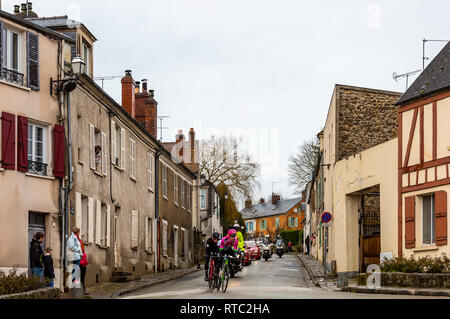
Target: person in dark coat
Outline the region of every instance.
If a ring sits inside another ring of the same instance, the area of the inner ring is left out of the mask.
[[[48,246],[45,250],[43,259],[44,269],[44,278],[48,279],[49,281],[48,287],[54,287],[54,277],[55,279],[54,270],[52,255],[52,249]]]
[[[307,254],[309,254],[310,250],[310,239],[309,235],[308,235],[305,240],[305,247],[306,245]]]
[[[208,239],[206,243],[205,256],[205,264],[204,268],[205,272],[205,281],[208,281],[208,274],[210,258],[212,254],[217,254],[219,251],[219,247],[217,244],[220,235],[216,232],[214,232],[211,238]]]
[[[43,274],[43,253],[41,245],[45,238],[45,236],[42,232],[38,232],[33,239],[30,244],[30,266],[32,273],[33,276],[37,276],[41,278],[42,278]]]

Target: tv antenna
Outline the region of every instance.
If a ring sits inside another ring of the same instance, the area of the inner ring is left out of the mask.
[[[272,195],[274,192],[274,184],[279,183],[281,182],[276,181],[272,181]]]
[[[398,75],[397,75],[395,71],[392,76],[395,81],[398,82],[397,79],[399,78],[406,77],[406,91],[408,88],[408,81],[409,77],[419,72],[421,72],[421,70],[417,70],[415,71],[414,71]]]
[[[422,70],[424,70],[425,66],[425,61],[427,60],[429,60],[433,57],[426,57],[425,54],[425,46],[426,42],[449,42],[450,40],[445,40],[427,39],[423,39],[423,56],[422,58],[423,66]]]
[[[162,142],[162,137],[163,129],[169,129],[169,127],[164,127],[163,124],[163,120],[168,119],[166,118],[170,118],[170,116],[159,116],[157,117],[160,122],[159,128],[160,130],[160,139]]]
[[[93,80],[96,81],[101,80],[102,86],[102,90],[104,90],[104,81],[107,80],[112,80],[116,78],[120,78],[123,76],[121,75],[119,76],[110,76],[98,77],[94,77]]]

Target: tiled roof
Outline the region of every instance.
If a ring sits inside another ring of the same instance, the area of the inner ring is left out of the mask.
[[[240,213],[241,213],[243,220],[269,216],[278,215],[284,214],[299,203],[301,202],[302,198],[292,198],[294,199],[282,200],[279,201],[274,204],[272,202],[261,204],[261,203],[242,209]]]
[[[450,41],[445,46],[433,60],[429,64],[397,102],[396,105],[403,104],[408,101],[422,97],[450,87]]]

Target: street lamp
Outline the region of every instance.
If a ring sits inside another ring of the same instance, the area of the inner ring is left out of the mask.
[[[85,72],[85,68],[86,64],[82,58],[78,55],[76,55],[71,64],[72,64],[72,68],[73,74],[77,75],[81,74]]]
[[[68,93],[72,91],[76,88],[77,82],[79,75],[84,73],[86,64],[82,58],[78,54],[74,58],[71,63],[72,67],[72,72],[73,76],[65,78],[61,80],[56,80],[50,79],[50,95],[53,95],[53,87],[55,83],[57,85],[56,90],[58,92],[63,91]]]

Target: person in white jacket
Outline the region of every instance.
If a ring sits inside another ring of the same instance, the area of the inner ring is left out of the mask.
[[[80,229],[77,227],[73,227],[71,235],[68,240],[67,243],[67,261],[74,264],[78,265],[78,268],[80,266],[80,262],[83,254],[82,251],[81,244],[78,239],[76,235],[79,235]],[[78,276],[75,277],[77,278],[72,278],[72,281],[77,284],[79,284],[80,280],[79,276],[79,272],[78,271]],[[73,275],[73,270],[72,273]]]

